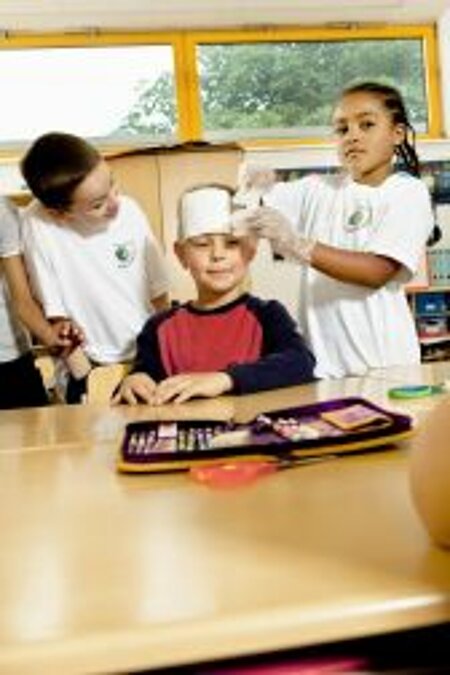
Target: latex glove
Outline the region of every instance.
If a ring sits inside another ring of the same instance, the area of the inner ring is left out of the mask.
[[[274,170],[270,167],[254,163],[242,163],[239,168],[238,173],[238,188],[233,199],[233,203],[237,206],[248,208],[256,207],[261,205],[263,195],[270,191],[276,180],[276,175]]]
[[[241,235],[248,233],[255,234],[259,237],[268,239],[274,253],[288,260],[293,260],[305,264],[310,264],[313,251],[316,241],[302,237],[295,233],[289,220],[279,210],[269,207],[260,207],[258,208],[246,209],[236,212],[232,218],[232,227],[234,232]]]

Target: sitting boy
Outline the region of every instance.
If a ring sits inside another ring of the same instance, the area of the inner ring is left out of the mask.
[[[112,401],[133,404],[140,402],[156,405],[172,402],[181,403],[193,397],[214,397],[226,393],[241,394],[313,381],[314,359],[285,308],[278,301],[264,301],[242,291],[242,285],[257,248],[256,238],[251,235],[237,236],[231,233],[232,193],[226,188],[218,186],[201,186],[182,194],[179,210],[179,235],[174,249],[180,262],[192,275],[198,293],[195,300],[161,313],[149,320],[137,339],[137,356],[132,372],[122,382]]]
[[[110,168],[95,147],[75,135],[54,132],[43,135],[34,142],[22,160],[22,173],[35,199],[24,211],[24,250],[32,281],[47,317],[70,317],[80,326],[85,336],[84,349],[92,364],[106,364],[131,360],[134,356],[136,337],[153,311],[168,307],[168,282],[163,258],[145,215],[134,200],[118,193]],[[85,390],[85,381],[74,371],[74,377],[68,379],[67,402],[80,402]]]

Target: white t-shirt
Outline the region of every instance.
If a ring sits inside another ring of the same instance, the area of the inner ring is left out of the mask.
[[[2,258],[21,255],[20,219],[13,208],[5,199],[0,199],[0,363],[15,360],[30,348],[29,336],[14,315],[11,305],[10,298],[2,266]]]
[[[118,214],[105,228],[91,233],[56,223],[35,200],[23,212],[24,250],[32,281],[47,317],[65,316],[74,320],[83,328],[86,339],[86,351],[90,358],[99,363],[111,363],[130,359],[134,356],[136,336],[152,312],[151,299],[169,291],[164,260],[146,217],[135,201],[126,196],[121,196]]]
[[[278,209],[290,220],[301,235],[338,248],[382,255],[400,262],[402,267],[397,276],[380,289],[375,289],[338,281],[308,266],[301,267],[299,323],[315,354],[318,362],[316,373],[318,377],[338,377],[363,374],[370,368],[379,368],[399,364],[411,364],[420,362],[420,350],[413,318],[404,293],[403,284],[415,273],[433,225],[431,202],[427,188],[420,180],[404,173],[393,173],[378,187],[357,184],[345,175],[312,175],[296,181],[276,184],[265,198],[265,203]]]

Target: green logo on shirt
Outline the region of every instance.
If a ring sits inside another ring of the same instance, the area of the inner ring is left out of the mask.
[[[353,212],[349,217],[346,226],[345,226],[347,230],[352,231],[358,230],[366,227],[371,224],[372,220],[372,208],[368,205],[360,205]]]
[[[135,257],[136,253],[135,245],[133,241],[126,242],[120,243],[114,245],[114,249],[115,257],[118,262],[120,267],[126,267],[130,266],[133,261]]]

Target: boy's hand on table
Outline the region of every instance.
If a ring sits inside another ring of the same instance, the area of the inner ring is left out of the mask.
[[[154,397],[154,405],[160,405],[171,402],[174,403],[182,403],[194,397],[215,397],[230,391],[233,386],[232,378],[227,374],[223,372],[213,372],[211,373],[189,373],[176,375],[168,378],[157,385]]]
[[[155,396],[156,384],[151,377],[144,373],[137,372],[126,376],[111,400],[111,405],[117,405],[121,403],[126,403],[132,405],[136,405],[141,403],[151,405],[156,405],[155,400]]]

